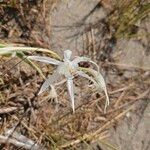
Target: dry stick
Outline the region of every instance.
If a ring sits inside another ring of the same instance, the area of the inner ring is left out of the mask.
[[[14,128],[13,132],[15,132],[15,130],[16,130],[18,126],[21,122],[23,118],[28,111],[29,110],[26,110],[19,121],[18,122],[14,127],[13,130]],[[8,137],[7,135],[7,141],[11,136],[10,134]],[[9,113],[8,114],[11,116]],[[5,142],[7,142],[6,140]]]
[[[83,55],[85,52],[85,46],[86,48],[85,44],[84,33],[82,35],[82,43]]]
[[[29,132],[30,130],[30,134],[36,139],[37,139],[36,134],[35,136],[36,131],[29,127],[27,126],[29,125],[25,125],[27,124],[22,120],[20,123],[22,124],[24,128],[26,128]],[[13,118],[14,119],[18,121],[20,121],[20,119],[16,116],[12,116]]]
[[[105,65],[107,66],[108,65],[118,66],[121,67],[129,68],[142,69],[140,70],[150,71],[150,68],[137,66],[133,65],[122,64],[116,63],[107,62]]]
[[[73,146],[76,144],[78,144],[83,141],[87,140],[88,138],[83,139],[82,136],[81,138],[68,143],[58,147],[60,148],[64,148],[68,147]],[[99,137],[95,136],[95,140],[96,138],[100,140],[107,138],[108,136],[106,133],[105,135],[102,131],[102,135],[99,135]],[[60,149],[55,149],[58,150]],[[91,140],[90,142],[92,142]]]
[[[10,113],[18,109],[18,107],[8,107],[6,108],[0,108],[0,114],[5,114]]]
[[[133,83],[129,84],[129,85],[119,89],[112,91],[108,92],[109,94],[109,95],[118,93],[119,92],[125,91],[125,90],[129,89],[129,88],[134,86],[135,84],[136,83]],[[99,101],[105,97],[106,96],[103,96],[99,99],[95,100],[92,104],[92,105],[96,103],[98,102],[96,101]],[[92,102],[91,100],[90,102]],[[86,102],[86,104],[87,104],[87,103]],[[106,112],[106,114],[107,114],[107,113]]]
[[[93,54],[93,58],[95,61],[96,57],[96,53],[95,42],[94,29],[91,28],[91,34],[92,42]]]
[[[37,144],[36,143],[36,142],[19,133],[15,131],[14,130],[13,132],[14,128],[12,128],[10,129],[5,132],[5,136],[9,137],[11,134],[11,139],[14,139],[21,143],[23,143],[30,146],[31,148],[29,149],[40,149],[41,146]],[[14,145],[16,144],[14,143],[13,143]]]
[[[0,92],[0,101],[4,103],[5,101],[1,91]]]
[[[124,97],[126,93],[126,91],[123,91],[120,95],[116,102],[115,102],[114,106],[115,108],[119,106],[120,103]]]
[[[94,141],[95,139],[97,143],[98,140],[102,141],[100,140],[105,139],[111,136],[110,135],[108,132],[109,131],[104,131],[99,134],[94,136],[95,137],[91,140],[93,141],[89,141],[92,143],[96,142]]]
[[[133,108],[134,104],[133,105],[129,107],[129,108],[118,115],[103,125],[103,126],[93,133],[87,135],[86,133],[83,137],[80,138],[82,139],[79,139],[69,142],[68,143],[61,146],[59,147],[64,148],[71,146],[75,144],[79,144],[80,142],[84,140],[91,139],[101,132],[102,131],[113,123],[117,121],[129,111]]]
[[[28,127],[28,125],[25,125],[27,124],[23,121],[21,121],[21,123],[25,129],[26,128],[29,132],[30,130],[30,135],[31,133],[33,137],[38,141],[39,138],[36,136],[36,133],[40,133],[42,135],[42,132],[37,130],[35,130],[37,129],[33,127],[33,128]],[[52,138],[45,135],[45,134],[44,132],[43,136],[51,142],[52,142],[54,146],[56,145]],[[16,116],[12,116],[14,119],[18,121],[19,120]]]
[[[105,142],[102,138],[102,141],[101,139],[99,143],[103,143],[102,144],[107,146],[108,147],[113,150],[119,150],[119,149],[115,147],[111,144],[107,142]]]
[[[89,56],[92,56],[90,49],[91,39],[90,33],[88,31],[86,35],[87,35],[87,44],[88,52]]]
[[[143,98],[149,93],[149,89],[143,93],[142,94],[131,101],[120,106],[112,110],[111,110],[106,113],[107,114],[113,113],[113,112],[123,108],[132,104],[139,100],[143,100],[141,99]]]
[[[129,85],[119,89],[109,92],[109,94],[114,94],[128,89],[131,87],[132,87],[136,84],[134,82],[130,84]]]
[[[36,115],[35,115],[34,109],[31,103],[31,100],[29,98],[27,98],[28,103],[31,110],[31,116],[30,117],[32,116],[34,121],[36,120]],[[31,119],[31,118],[30,118]]]
[[[31,145],[29,145],[25,143],[20,142],[17,140],[9,138],[8,140],[8,137],[7,137],[0,135],[0,143],[7,143],[5,142],[10,143],[16,146],[22,147],[27,149],[31,149],[32,148]]]

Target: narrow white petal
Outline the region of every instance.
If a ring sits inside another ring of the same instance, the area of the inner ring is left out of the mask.
[[[77,64],[81,62],[85,62],[86,61],[87,62],[91,60],[90,58],[84,57],[76,57],[72,62]]]
[[[109,107],[109,99],[107,90],[105,81],[102,75],[98,72],[94,70],[93,71],[94,75],[95,73],[95,78],[98,84],[100,89],[101,89],[105,92],[106,98],[106,100],[104,112],[106,113],[106,109],[108,105]]]
[[[38,95],[45,91],[48,87],[56,81],[60,76],[57,72],[55,72],[47,78],[43,84],[38,94]]]
[[[106,101],[104,111],[104,113],[106,113],[106,109],[108,105],[109,107],[109,98],[106,86],[105,81],[103,77],[100,73],[100,72],[94,70],[89,68],[82,68],[84,69],[80,68],[84,71],[85,69],[85,73],[86,72],[92,75],[92,77],[89,76],[88,78],[88,75],[85,74],[87,73],[83,74],[84,73],[80,74],[80,75],[85,77],[91,80],[92,82],[92,79],[95,85],[99,91],[103,90],[106,96]]]
[[[105,104],[104,113],[106,113],[107,106],[109,106],[109,99],[107,89],[104,90],[106,96],[106,100]]]
[[[90,60],[89,62],[94,64],[97,68],[98,73],[99,71],[99,67],[94,61]]]
[[[77,73],[76,71],[77,75],[81,76],[85,78],[86,78],[91,81],[95,84],[97,84],[95,80],[87,74],[85,72],[81,71],[77,71]]]
[[[51,82],[49,78],[45,80],[38,94],[39,95],[42,93],[50,86]]]
[[[38,61],[46,63],[55,65],[59,65],[61,62],[60,61],[49,57],[41,56],[28,56],[27,58],[29,59]]]
[[[99,66],[93,61],[89,58],[85,57],[77,57],[71,62],[75,65],[81,62],[89,62],[93,64],[97,67],[98,73],[99,71]]]
[[[74,94],[73,83],[73,79],[72,78],[68,78],[67,81],[67,86],[68,90],[71,100],[73,112],[75,111],[74,98]]]

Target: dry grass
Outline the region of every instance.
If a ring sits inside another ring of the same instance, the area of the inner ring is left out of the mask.
[[[108,129],[111,127],[130,111],[136,111],[136,104],[140,101],[145,101],[148,97],[150,92],[148,88],[150,83],[148,78],[149,76],[149,68],[140,68],[136,66],[126,66],[123,70],[119,64],[114,62],[103,62],[102,67],[107,75],[108,86],[107,85],[111,103],[105,115],[103,112],[105,97],[103,94],[100,95],[91,90],[87,85],[88,83],[83,79],[76,78],[75,82],[76,98],[76,110],[74,115],[72,113],[66,87],[57,87],[58,94],[58,101],[49,98],[48,92],[38,97],[37,94],[44,79],[31,67],[18,59],[2,57],[0,61],[0,127],[0,134],[4,133],[6,129],[16,126],[15,130],[21,133],[27,137],[35,141],[39,144],[50,149],[78,149],[83,147],[81,146],[87,147],[84,149],[92,149],[90,144],[94,141],[101,140],[109,136]],[[46,19],[47,11],[51,11],[56,5],[56,1],[51,1],[50,3],[46,0],[40,5],[36,5],[26,14],[25,8],[19,7],[17,5],[13,5],[13,7],[20,11],[24,9],[23,13],[26,17],[31,14],[34,16],[31,12],[34,10],[37,21],[31,34],[27,40],[18,38],[23,32],[21,28],[17,28],[16,26],[8,28],[8,33],[7,40],[2,40],[3,43],[10,41],[32,46],[37,46],[45,48],[50,48],[49,42],[42,38],[45,34],[48,39],[50,35],[50,28],[49,20]],[[128,14],[133,10],[133,6],[139,7],[137,6],[138,0],[133,1],[125,4],[126,5],[120,4],[117,10],[110,16],[111,24],[109,25],[117,29],[115,36],[117,38],[124,34],[128,36],[129,34],[130,27],[135,24],[136,19],[140,19],[143,18],[149,9],[143,5],[139,10],[134,12],[132,17]],[[87,44],[90,40],[91,42],[84,47],[88,52],[87,56],[94,52],[93,59],[100,60],[95,57],[98,53],[97,48],[95,45],[95,38],[93,34],[93,30],[90,29],[91,36],[90,39],[86,39]],[[45,76],[53,71],[51,67],[40,65]],[[16,147],[8,143],[2,144],[0,148],[17,149]],[[133,72],[137,75],[130,78],[124,76],[124,71]],[[6,30],[8,26],[7,24],[1,24],[1,28]],[[27,25],[31,30],[30,19]],[[40,21],[45,21],[42,25]],[[115,22],[119,23],[113,26]],[[141,17],[137,15],[141,13]],[[127,18],[121,17],[123,16],[127,16]],[[88,45],[92,45],[90,49]],[[42,12],[41,17],[39,12]],[[127,21],[130,24],[126,25]],[[43,32],[43,25],[45,29]],[[8,5],[2,6],[7,7]],[[120,9],[121,13],[118,12]],[[123,9],[121,8],[127,6]],[[37,13],[39,17],[36,16]],[[82,64],[86,66],[87,64]]]
[[[118,38],[130,38],[136,35],[137,31],[139,27],[137,24],[138,23],[143,19],[147,17],[150,12],[150,3],[147,2],[149,1],[134,0],[130,1],[126,0],[122,0],[120,1],[116,1],[114,12],[110,15],[109,20],[109,24],[116,30],[115,33],[115,37]]]
[[[35,71],[28,67],[29,72],[24,72],[28,69],[23,70],[18,67],[11,70],[7,71],[7,73],[1,77],[4,83],[0,87],[1,93],[4,98],[5,96],[5,101],[1,101],[1,110],[0,112],[2,121],[1,122],[1,133],[3,133],[6,128],[14,127],[14,124],[18,123],[16,130],[20,131],[24,131],[23,134],[29,138],[36,141],[42,145],[44,145],[47,147],[55,149],[60,149],[71,146],[79,148],[81,143],[88,142],[89,146],[89,141],[91,142],[95,139],[100,138],[100,139],[108,136],[107,130],[112,126],[129,111],[134,110],[136,102],[140,100],[145,100],[149,92],[148,87],[149,85],[148,76],[145,76],[146,71],[136,70],[137,74],[134,78],[126,80],[121,76],[119,77],[116,71],[116,81],[120,80],[121,82],[117,83],[113,83],[108,85],[109,93],[111,101],[111,104],[108,109],[106,114],[103,113],[103,109],[105,100],[105,96],[93,92],[87,87],[86,82],[82,79],[76,79],[75,83],[76,87],[76,96],[77,102],[75,114],[72,114],[66,90],[66,87],[58,87],[59,95],[58,102],[48,99],[48,93],[41,96],[40,97],[36,95],[38,91],[40,83],[42,83],[42,78],[37,75]],[[2,65],[1,72],[3,72],[9,66]],[[14,74],[10,73],[15,69],[18,73],[18,77],[15,72]],[[111,74],[110,70],[107,74]]]

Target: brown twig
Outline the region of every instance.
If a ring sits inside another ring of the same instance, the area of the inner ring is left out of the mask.
[[[109,65],[121,67],[128,69],[133,69],[131,68],[136,69],[137,69],[140,70],[138,69],[146,71],[150,71],[150,68],[143,67],[132,65],[122,64],[116,63],[108,62],[105,64],[106,66]]]
[[[0,114],[6,114],[11,113],[17,110],[19,108],[17,107],[8,107],[6,108],[1,108],[0,110]]]

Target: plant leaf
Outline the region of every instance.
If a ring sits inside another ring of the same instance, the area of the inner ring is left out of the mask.
[[[61,62],[55,59],[49,57],[39,56],[28,56],[27,58],[29,59],[38,61],[46,63],[55,65],[59,65]]]
[[[37,70],[38,73],[45,79],[45,78],[44,74],[43,74],[41,69],[33,62],[29,59],[27,57],[23,52],[16,52],[16,56],[18,57],[28,64],[33,68],[36,70]]]
[[[27,52],[31,52],[35,51],[44,52],[51,54],[54,58],[56,58],[60,60],[62,60],[60,56],[58,54],[51,50],[42,48],[30,47],[21,47],[17,46],[19,47],[8,46],[4,47],[0,46],[3,48],[0,48],[0,55],[8,55],[9,54],[10,55],[14,52],[20,52],[18,51]]]

